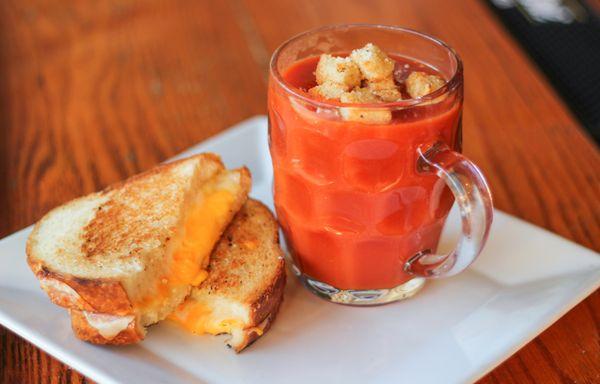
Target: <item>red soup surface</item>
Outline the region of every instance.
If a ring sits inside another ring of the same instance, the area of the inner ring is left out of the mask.
[[[270,145],[274,168],[274,195],[277,214],[296,265],[309,277],[342,289],[371,289],[395,287],[411,279],[403,270],[405,261],[419,251],[437,249],[441,230],[453,201],[453,197],[443,182],[433,174],[417,173],[418,147],[442,140],[455,150],[460,151],[460,123],[461,97],[448,97],[434,104],[394,111],[391,122],[384,124],[368,124],[337,119],[314,108],[302,106],[297,98],[288,94],[272,79],[269,90]],[[285,82],[303,92],[316,84],[314,73],[319,57],[311,57],[295,63],[282,73]],[[430,67],[395,56],[398,78],[404,78],[413,70],[435,73]]]

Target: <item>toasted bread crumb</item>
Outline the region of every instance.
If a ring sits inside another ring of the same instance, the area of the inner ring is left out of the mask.
[[[401,100],[402,98],[401,94],[397,89],[393,88],[394,89],[385,89],[374,91],[372,91],[374,95],[375,95],[381,100],[385,102],[393,102]]]
[[[256,249],[258,245],[256,241],[256,240],[252,239],[254,240],[247,240],[243,242],[244,247],[247,249],[251,250]]]
[[[365,79],[372,81],[380,81],[392,77],[395,63],[390,57],[377,46],[371,43],[367,43],[364,47],[352,51],[350,57],[358,66]]]
[[[391,119],[391,111],[387,109],[361,108],[351,107],[345,107],[340,109],[340,114],[344,120],[349,121],[361,122],[375,124],[383,124],[388,123]],[[340,99],[343,103],[375,103],[379,102],[378,98],[366,88],[358,88],[351,92],[347,92],[342,95]]]
[[[367,88],[357,88],[350,92],[343,93],[340,97],[340,101],[344,103],[377,103],[378,101],[377,97]]]
[[[339,84],[327,82],[309,89],[309,94],[327,99],[339,99],[343,93],[347,91],[346,87],[340,86]]]
[[[406,86],[407,92],[412,98],[416,98],[424,96],[429,94],[435,91],[443,86],[445,82],[441,77],[434,75],[430,75],[424,72],[414,71],[407,77],[406,82]]]
[[[361,77],[361,73],[359,67],[349,58],[337,57],[327,54],[322,54],[318,63],[315,74],[317,83],[320,85],[327,83],[334,83],[345,90],[349,90],[360,85]]]
[[[383,101],[388,102],[392,102],[397,101],[402,99],[402,95],[397,88],[392,76],[383,80],[375,82],[376,81],[368,81],[367,84],[368,89],[376,96]]]

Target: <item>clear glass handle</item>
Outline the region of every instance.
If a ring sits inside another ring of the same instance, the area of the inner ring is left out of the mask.
[[[493,216],[492,197],[486,181],[479,169],[470,161],[459,153],[452,151],[445,143],[438,143],[426,149],[419,149],[419,158],[417,164],[417,171],[427,173],[434,173],[444,181],[453,193],[460,211],[462,231],[457,247],[447,255],[438,255],[428,251],[424,251],[415,255],[406,262],[405,267],[406,271],[418,276],[432,278],[449,276],[457,274],[469,266],[479,255],[487,239]]]

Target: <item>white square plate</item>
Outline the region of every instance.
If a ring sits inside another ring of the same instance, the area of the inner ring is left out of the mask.
[[[150,329],[147,339],[138,345],[123,347],[101,347],[78,341],[71,332],[69,319],[64,309],[54,306],[43,293],[25,261],[25,243],[30,227],[0,241],[0,323],[92,379],[102,383],[154,383],[177,382],[244,383],[381,383],[462,383],[476,380],[532,339],[600,285],[600,257],[594,252],[497,210],[489,241],[484,252],[471,268],[457,277],[429,282],[419,294],[410,300],[380,307],[356,308],[330,304],[312,295],[290,276],[285,298],[277,320],[270,332],[238,356],[224,346],[221,337],[190,335],[169,324],[162,323]],[[254,117],[185,152],[182,156],[204,151],[219,152],[228,166],[235,167],[245,164],[251,169],[254,181],[253,196],[272,206],[271,189],[271,168],[268,150],[266,117]],[[458,231],[458,219],[450,217],[445,235],[450,236]]]

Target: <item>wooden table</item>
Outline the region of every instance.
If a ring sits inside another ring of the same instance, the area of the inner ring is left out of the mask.
[[[365,22],[401,25],[430,33],[452,44],[463,57],[466,70],[466,104],[464,112],[464,152],[480,165],[490,182],[498,208],[595,250],[600,250],[600,153],[534,64],[482,3],[476,0],[347,1],[249,0],[213,1],[147,1],[142,3],[126,0],[97,2],[25,1],[0,1],[0,238],[33,223],[54,206],[140,172],[243,119],[266,112],[267,67],[271,52],[285,39],[307,29],[331,23]],[[600,294],[598,290],[483,379],[481,383],[600,383]],[[4,328],[0,328],[0,381],[8,383],[55,383],[84,382],[85,378]]]

